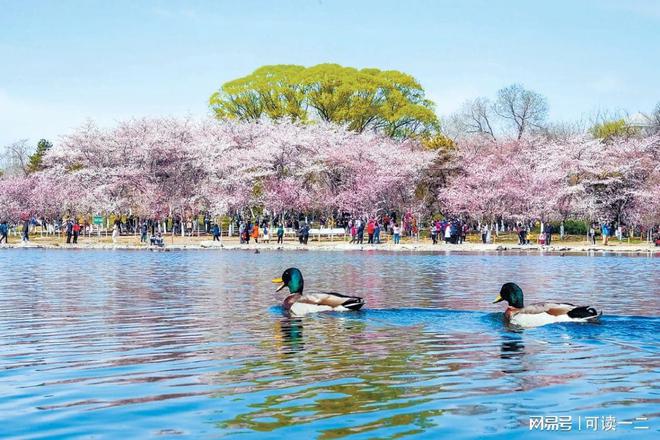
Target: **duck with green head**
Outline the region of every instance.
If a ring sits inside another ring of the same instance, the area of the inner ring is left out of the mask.
[[[280,278],[273,279],[272,282],[281,285],[275,290],[279,291],[286,287],[289,289],[290,295],[286,297],[283,303],[284,310],[294,315],[298,316],[316,312],[327,311],[342,311],[359,310],[364,304],[363,298],[355,296],[349,296],[333,292],[303,293],[304,281],[301,271],[296,268],[290,268],[285,270]]]
[[[600,315],[593,307],[587,306],[576,306],[570,303],[558,302],[552,302],[536,303],[524,306],[523,297],[523,291],[517,284],[509,282],[503,285],[498,296],[494,302],[506,301],[509,305],[504,314],[505,320],[512,325],[520,327],[535,327],[547,324],[559,322],[592,322],[598,319]]]

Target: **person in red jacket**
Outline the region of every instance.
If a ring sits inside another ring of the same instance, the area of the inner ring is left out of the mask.
[[[254,227],[253,225],[252,234],[251,233],[253,240],[254,238],[255,243],[258,243],[259,233],[259,227],[257,222],[256,221]]]
[[[80,223],[79,225],[78,221],[75,221],[73,225],[73,242],[74,244],[78,242],[77,241],[81,228]]]
[[[375,224],[373,219],[369,220],[369,221],[367,225],[368,243],[373,244],[374,242],[374,238]]]

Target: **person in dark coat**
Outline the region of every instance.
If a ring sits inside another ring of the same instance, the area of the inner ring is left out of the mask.
[[[459,233],[460,238],[459,239],[459,243],[461,244],[465,242],[469,228],[469,226],[465,223],[460,222],[459,225],[460,226]]]
[[[450,227],[450,241],[453,245],[458,243],[459,231],[459,227],[458,222],[455,220],[451,222]]]
[[[218,224],[217,223],[213,225],[212,230],[213,237],[213,241],[220,241],[220,229]]]
[[[7,223],[4,219],[0,225],[0,244],[4,241],[6,245],[8,242],[8,227]]]
[[[66,224],[66,238],[67,236],[66,243],[70,245],[73,232],[73,224],[71,220],[68,220]]]
[[[309,237],[310,226],[307,224],[306,223],[303,227],[303,244],[307,245]]]
[[[545,235],[546,240],[545,241],[546,246],[550,246],[551,245],[552,233],[554,232],[551,224],[547,224],[544,229]]]
[[[302,244],[307,244],[307,243],[309,236],[309,226],[305,223],[303,223],[298,231],[299,243]]]
[[[29,220],[26,220],[24,223],[22,233],[22,241],[29,241]]]
[[[277,243],[279,244],[283,244],[284,228],[282,224],[281,223],[278,225],[277,234]]]

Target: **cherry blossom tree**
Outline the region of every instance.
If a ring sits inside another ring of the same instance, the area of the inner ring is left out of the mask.
[[[415,185],[434,154],[412,141],[401,142],[371,133],[357,134],[343,127],[327,123],[310,124],[264,121],[250,123],[233,121],[162,119],[138,119],[124,122],[110,129],[102,129],[90,122],[65,137],[44,157],[44,168],[31,179],[7,179],[2,184],[3,196],[11,199],[12,215],[18,210],[89,213],[131,213],[142,216],[158,216],[209,211],[215,214],[224,214],[259,206],[273,213],[316,211],[330,214],[336,212],[371,213],[383,209],[408,207],[416,202],[414,195]]]
[[[414,140],[398,141],[371,133],[355,133],[332,123],[250,122],[161,118],[129,120],[105,130],[90,122],[62,138],[43,158],[43,169],[28,176],[6,176],[0,179],[0,217],[16,220],[25,215],[55,217],[67,214],[117,213],[153,218],[193,215],[202,212],[221,215],[249,210],[277,215],[303,213],[371,215],[389,210],[420,213],[437,207],[444,213],[484,221],[510,220],[523,221],[536,219],[545,221],[575,218],[597,221],[612,221],[649,226],[660,222],[660,137],[599,140],[586,137],[547,138],[538,136],[500,142],[484,136],[462,139],[455,150],[430,151]],[[437,205],[424,199],[437,196]]]
[[[605,142],[589,141],[573,147],[575,160],[564,163],[575,177],[575,186],[577,197],[581,200],[575,212],[591,218],[609,222],[613,221],[631,224],[653,224],[657,222],[660,215],[657,198],[660,169],[660,137],[649,137],[612,140]]]
[[[658,137],[620,139],[608,142],[584,137],[574,137],[561,141],[538,137],[513,141],[495,142],[480,137],[467,140],[460,144],[454,160],[461,165],[461,171],[439,193],[440,202],[449,213],[490,221],[500,218],[517,220],[538,219],[543,221],[563,219],[571,217],[598,221],[655,224],[658,220],[658,166],[660,154]]]
[[[561,170],[556,169],[544,153],[545,147],[535,139],[527,139],[499,142],[480,137],[469,142],[457,152],[456,160],[462,165],[462,170],[439,194],[441,202],[450,213],[487,221],[492,221],[503,218],[507,219],[524,220],[535,218],[546,220],[557,218],[562,193],[563,177]]]

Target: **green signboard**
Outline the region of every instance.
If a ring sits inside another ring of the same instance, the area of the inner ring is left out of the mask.
[[[94,216],[93,220],[93,224],[98,225],[102,225],[103,223],[103,217],[101,216]]]

